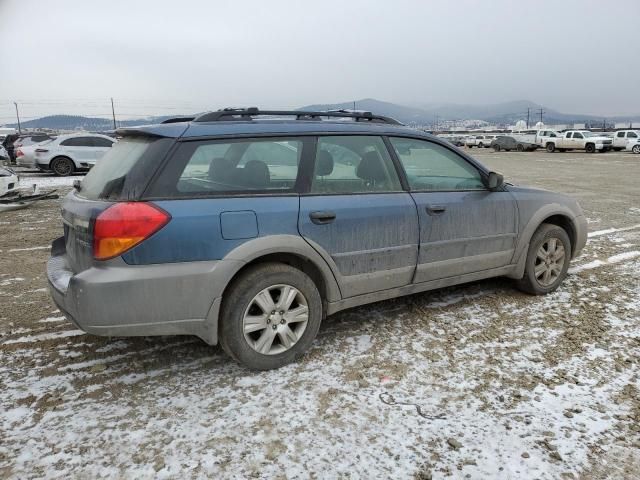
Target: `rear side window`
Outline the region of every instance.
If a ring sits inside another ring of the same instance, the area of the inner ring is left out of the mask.
[[[377,136],[327,136],[318,138],[311,189],[311,193],[333,193],[337,194],[386,192],[401,191],[401,185],[391,159],[382,138]]]
[[[293,191],[298,175],[300,161],[302,154],[303,140],[299,138],[263,138],[234,141],[186,142],[181,144],[177,157],[187,160],[173,187],[173,194],[180,196],[186,194],[212,194],[230,192],[262,191],[267,193],[274,192],[289,192]]]
[[[85,147],[93,147],[93,142],[91,137],[72,137],[61,142],[60,145],[62,146]]]
[[[90,199],[116,200],[129,199],[135,199],[146,187],[155,167],[162,159],[172,141],[171,139],[159,139],[152,137],[126,137],[113,145],[89,172],[82,181],[79,196]]]
[[[468,190],[481,190],[485,189],[480,173],[477,169],[458,154],[440,145],[427,141],[405,138],[391,138],[390,140],[406,172],[410,188],[414,191],[445,191]]]
[[[628,138],[636,138],[638,137],[636,133],[634,132],[628,132],[627,137]]]
[[[618,132],[617,135],[618,138],[623,138],[625,136],[625,132]]]

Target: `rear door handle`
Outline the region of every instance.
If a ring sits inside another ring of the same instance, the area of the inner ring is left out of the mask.
[[[317,211],[309,213],[309,217],[313,223],[319,225],[326,224],[330,223],[334,221],[336,217],[335,213],[331,211]]]
[[[439,215],[443,214],[446,210],[446,206],[442,205],[428,205],[426,208],[426,212],[430,215],[432,216]]]

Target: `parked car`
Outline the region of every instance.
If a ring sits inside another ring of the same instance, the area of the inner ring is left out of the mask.
[[[484,135],[473,135],[468,137],[465,141],[465,145],[470,148],[475,146],[479,148],[488,148],[495,137],[496,136]]]
[[[64,235],[53,242],[47,273],[51,295],[62,312],[79,328],[92,334],[112,336],[185,334],[196,335],[211,345],[220,342],[227,354],[252,369],[275,369],[300,357],[310,346],[325,316],[355,306],[490,277],[503,276],[515,279],[518,287],[534,295],[553,292],[565,278],[570,261],[586,244],[587,222],[576,201],[565,195],[503,183],[503,177],[441,139],[368,112],[272,112],[253,109],[210,112],[188,121],[118,130],[122,138],[62,202]],[[261,117],[276,115],[289,119],[269,120]]]
[[[545,148],[548,142],[555,142],[557,138],[561,137],[563,134],[554,130],[539,130],[536,134],[535,138],[535,142],[537,146]]]
[[[635,154],[640,154],[640,138],[633,140],[632,142],[631,140],[627,143],[626,150],[630,151]]]
[[[637,142],[640,137],[640,130],[621,130],[614,133],[613,139],[613,150],[620,151],[625,149],[629,143],[633,143]]]
[[[33,169],[36,168],[36,148],[41,144],[34,144],[32,145],[19,147],[15,152],[16,158],[16,165],[21,167]]]
[[[57,137],[44,133],[33,133],[31,134],[20,135],[17,140],[13,141],[14,150],[17,151],[20,147],[24,147],[33,145],[47,141],[52,140]]]
[[[111,149],[116,140],[106,135],[81,133],[81,134],[62,135],[46,143],[38,145],[35,149],[36,167],[43,171],[50,171],[59,176],[65,176],[70,175],[76,171],[88,170]]]
[[[4,196],[17,190],[19,186],[19,180],[17,175],[11,168],[5,167],[0,166],[0,197]]]
[[[552,139],[548,139],[545,145],[546,150],[551,153],[557,149],[561,151],[581,149],[589,153],[593,153],[597,151],[604,152],[609,151],[612,147],[612,138],[605,136],[601,136],[585,130],[571,130],[563,132],[561,136]]]
[[[516,150],[521,152],[526,151],[531,151],[535,150],[537,146],[531,143],[519,141],[512,137],[508,136],[499,136],[491,142],[490,146],[497,152],[503,150],[507,151]]]

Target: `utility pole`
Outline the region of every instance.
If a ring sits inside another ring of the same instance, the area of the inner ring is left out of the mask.
[[[356,103],[357,102],[353,101],[353,109],[355,112],[356,108]]]
[[[530,119],[530,107],[528,107],[527,112],[527,130],[529,129]]]
[[[113,122],[113,126],[114,130],[117,129],[115,115],[114,106],[114,102],[112,97],[111,99],[112,112]]]
[[[435,115],[435,127],[434,131],[438,132],[439,119],[439,115]]]
[[[540,120],[541,124],[543,121],[543,114],[546,113],[543,109],[544,108],[540,108],[539,110]]]
[[[21,126],[19,114],[18,106],[17,102],[13,102],[15,107],[17,120],[18,124],[18,129],[20,135],[21,133]]]

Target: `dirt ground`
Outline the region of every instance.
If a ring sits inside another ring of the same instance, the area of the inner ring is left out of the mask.
[[[470,152],[515,183],[565,192],[578,198],[589,221],[590,239],[581,256],[573,261],[569,277],[555,294],[535,298],[516,291],[509,280],[497,279],[406,297],[343,312],[327,319],[311,352],[299,362],[274,372],[254,373],[237,366],[220,350],[192,337],[104,338],[83,334],[66,321],[50,300],[46,287],[45,265],[50,241],[62,234],[58,201],[46,201],[24,211],[0,213],[0,478],[539,478],[640,478],[640,156],[623,153],[508,153],[474,149]],[[29,174],[22,182],[56,185],[57,180]],[[70,180],[58,187],[67,192]]]

